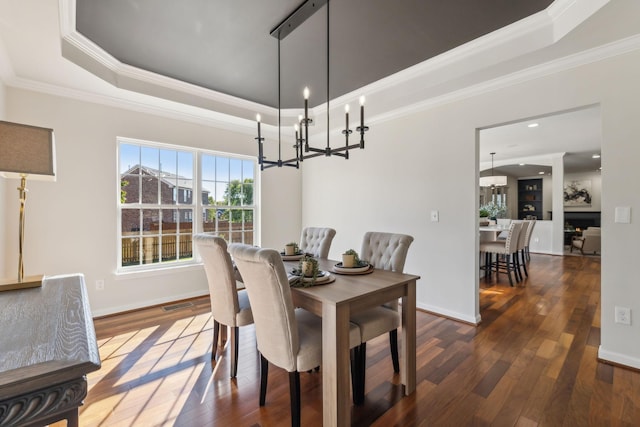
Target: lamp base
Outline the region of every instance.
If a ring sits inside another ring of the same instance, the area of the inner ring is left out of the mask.
[[[0,280],[0,292],[5,291],[24,289],[31,288],[39,287],[42,285],[43,275],[25,276],[22,281],[18,283],[17,279],[8,279]]]

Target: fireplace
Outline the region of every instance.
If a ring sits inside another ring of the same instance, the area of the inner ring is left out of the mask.
[[[583,230],[589,227],[601,227],[601,212],[597,211],[564,211],[564,219],[565,225],[569,224],[568,225],[574,228]]]

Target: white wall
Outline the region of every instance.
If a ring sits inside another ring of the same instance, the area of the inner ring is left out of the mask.
[[[80,272],[85,274],[92,309],[95,316],[208,293],[202,265],[145,274],[115,275],[117,254],[116,223],[118,186],[116,148],[116,137],[121,136],[241,154],[256,155],[254,136],[127,110],[10,88],[6,91],[8,120],[54,128],[57,152],[57,179],[55,183],[30,181],[27,205],[25,256],[25,274],[43,273],[49,275]],[[280,247],[282,241],[300,236],[300,173],[294,169],[263,171],[261,198],[264,208],[262,212],[262,245]],[[5,220],[9,231],[17,229],[18,200],[10,193],[5,195],[7,216]],[[17,233],[6,233],[4,248],[17,248]],[[105,291],[95,291],[95,279],[105,279]],[[16,256],[12,252],[7,258],[6,268],[17,264]]]
[[[379,230],[408,233],[416,238],[410,249],[405,271],[421,275],[417,292],[418,306],[429,310],[468,321],[478,319],[477,195],[478,163],[476,129],[493,125],[600,103],[603,123],[602,217],[603,221],[602,294],[602,334],[601,357],[640,368],[640,320],[628,327],[613,324],[614,305],[628,306],[640,316],[640,290],[634,269],[637,243],[640,237],[640,223],[634,215],[632,224],[613,224],[614,206],[631,206],[633,212],[640,210],[640,196],[629,188],[631,183],[640,181],[640,170],[636,164],[640,154],[640,122],[637,118],[637,101],[640,97],[640,52],[634,52],[550,75],[432,108],[399,119],[371,123],[366,150],[353,153],[352,160],[330,159],[311,161],[303,173],[303,224],[330,224],[338,230],[330,256],[335,257],[344,249],[359,245],[365,230]],[[431,222],[428,216],[431,209],[440,211],[440,222]]]

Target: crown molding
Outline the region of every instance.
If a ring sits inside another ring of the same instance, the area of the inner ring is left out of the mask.
[[[476,96],[553,74],[635,51],[640,50],[640,34],[631,37],[551,61],[543,63],[509,74],[455,91],[449,92],[440,96],[436,96],[379,114],[371,118],[371,122],[381,122],[394,119],[438,106]]]
[[[551,45],[610,0],[597,0],[586,2],[574,0],[556,0],[549,8],[499,30],[338,98],[331,100],[331,110],[341,108],[345,102],[356,102],[360,94],[364,93],[373,113],[368,115],[367,122],[374,123],[389,120],[446,103],[466,98],[635,50],[640,49],[640,35],[532,67],[437,96],[427,94],[429,89],[444,84],[449,80],[466,76],[491,65]],[[193,122],[248,134],[255,133],[255,113],[261,113],[265,132],[277,134],[277,109],[217,92],[122,64],[75,30],[75,0],[59,0],[61,47],[63,56],[117,88],[111,96],[82,90],[65,88],[15,77],[9,63],[0,68],[0,75],[8,85],[45,93]],[[294,121],[301,110],[295,109],[282,109],[282,122]],[[326,103],[309,111],[319,119],[326,115]],[[0,58],[4,54],[0,44]]]

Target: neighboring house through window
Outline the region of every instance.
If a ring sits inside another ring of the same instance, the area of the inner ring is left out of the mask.
[[[200,231],[214,232],[231,242],[254,244],[254,220],[256,212],[253,195],[254,194],[256,163],[253,159],[192,149],[119,138],[120,195],[119,200],[119,269],[131,270],[158,265],[181,264],[193,262],[193,250],[192,235]],[[195,215],[193,211],[199,211],[203,214]],[[192,197],[199,193],[202,197]]]

